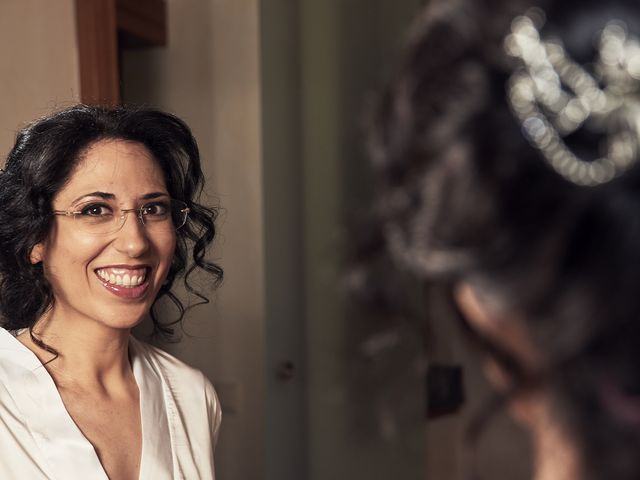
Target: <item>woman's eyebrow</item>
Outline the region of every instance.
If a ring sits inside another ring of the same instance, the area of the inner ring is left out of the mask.
[[[81,195],[81,196],[75,199],[72,203],[75,203],[86,197],[97,197],[105,199],[115,199],[115,195],[111,193],[97,191],[90,193]]]
[[[167,197],[170,195],[166,192],[151,192],[153,193],[148,193],[142,196],[141,199],[145,200],[150,199],[152,199],[160,197]]]
[[[114,194],[106,192],[96,191],[90,193],[84,194],[74,200],[72,203],[76,203],[84,198],[89,197],[97,197],[108,200],[113,200],[117,197]],[[140,198],[144,200],[153,199],[161,197],[167,197],[170,195],[166,192],[153,192],[145,194]]]

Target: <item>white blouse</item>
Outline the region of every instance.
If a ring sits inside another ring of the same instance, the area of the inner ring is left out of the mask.
[[[81,432],[67,411],[52,378],[33,352],[25,346],[6,330],[0,328],[0,479],[109,480],[92,445]],[[202,373],[160,350],[131,338],[129,348],[133,371],[139,390],[142,431],[142,448],[140,479],[167,480],[171,479],[202,480],[214,479],[213,449],[217,438],[221,417],[219,402],[212,385]]]

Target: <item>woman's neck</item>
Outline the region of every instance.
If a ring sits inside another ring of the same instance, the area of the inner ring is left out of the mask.
[[[576,444],[563,426],[558,420],[552,404],[550,393],[543,387],[522,392],[512,399],[509,404],[509,410],[513,418],[527,430],[531,437],[534,456],[534,480],[578,480],[582,479],[580,453]]]
[[[84,319],[73,320],[68,317],[57,316],[51,312],[36,323],[33,329],[35,338],[55,350],[57,355],[48,352],[34,341],[27,330],[17,338],[35,353],[49,371],[58,385],[72,385],[79,387],[97,388],[110,390],[115,386],[130,382],[133,378],[128,353],[129,329],[115,329]]]
[[[537,420],[534,424],[530,425],[532,436],[534,452],[534,480],[577,480],[581,479],[580,455],[577,447],[565,430],[553,417],[548,402],[544,402]]]

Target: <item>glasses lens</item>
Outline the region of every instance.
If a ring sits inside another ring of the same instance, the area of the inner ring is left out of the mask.
[[[117,230],[122,224],[120,218],[117,205],[106,201],[97,201],[81,205],[73,215],[74,221],[78,228],[86,233],[98,235],[110,233]]]
[[[141,206],[139,212],[143,223],[150,229],[167,228],[178,229],[185,224],[189,210],[184,202],[172,199],[170,200],[161,199],[149,202]]]

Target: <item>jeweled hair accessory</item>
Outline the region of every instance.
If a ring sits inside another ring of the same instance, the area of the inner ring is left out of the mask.
[[[597,40],[598,58],[593,62],[592,74],[569,57],[560,40],[555,38],[541,39],[540,30],[545,22],[544,13],[538,9],[533,9],[513,21],[511,32],[506,38],[504,45],[508,54],[521,60],[522,66],[513,73],[508,82],[508,100],[513,111],[521,123],[525,134],[532,145],[539,150],[554,170],[566,179],[578,185],[595,186],[608,182],[621,174],[637,161],[640,147],[640,42],[637,37],[629,35],[625,23],[616,20],[608,22]],[[591,161],[579,158],[570,149],[564,139],[581,129],[603,137],[601,156]]]

